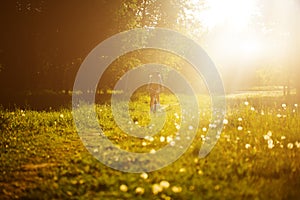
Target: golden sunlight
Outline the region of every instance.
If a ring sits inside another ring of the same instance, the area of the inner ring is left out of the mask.
[[[199,13],[199,18],[203,23],[204,26],[209,29],[209,30],[213,28],[217,25],[224,25],[231,29],[238,31],[242,30],[248,26],[250,22],[252,17],[258,14],[256,0],[221,0],[223,1],[217,0],[210,0],[205,2],[206,8],[204,12]]]
[[[298,25],[300,20],[300,2],[295,0],[285,1],[278,0],[270,1],[264,0],[260,1],[256,0],[190,0],[192,3],[200,5],[199,9],[192,14],[199,20],[201,25],[207,33],[202,41],[208,52],[214,58],[216,63],[221,63],[222,66],[227,66],[238,62],[242,64],[245,60],[252,63],[250,66],[262,65],[257,61],[268,63],[281,62],[282,64],[289,62],[289,58],[297,51],[296,41],[298,41],[300,29]]]

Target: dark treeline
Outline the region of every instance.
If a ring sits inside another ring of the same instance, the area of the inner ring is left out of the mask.
[[[88,1],[84,2],[77,0],[58,1],[56,0],[30,0],[26,1],[10,0],[1,3],[0,19],[2,24],[0,35],[0,62],[1,66],[0,78],[2,91],[32,91],[44,89],[50,89],[55,91],[66,90],[71,90],[73,81],[77,71],[82,61],[89,52],[92,49],[101,41],[113,33],[112,20],[114,13],[119,5],[119,1]]]

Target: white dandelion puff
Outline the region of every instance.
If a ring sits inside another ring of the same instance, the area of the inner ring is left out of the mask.
[[[287,146],[288,149],[293,149],[294,146],[293,143],[288,143]]]
[[[170,183],[168,181],[162,180],[164,181],[161,181],[159,185],[163,188],[165,188],[165,189],[170,187]]]
[[[127,185],[123,184],[121,185],[120,186],[120,191],[125,192],[129,191],[128,190],[128,189]]]

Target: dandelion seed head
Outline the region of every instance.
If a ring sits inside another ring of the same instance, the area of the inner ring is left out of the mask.
[[[155,149],[151,149],[150,152],[150,154],[155,154],[156,152],[156,150]]]
[[[264,135],[264,139],[267,140],[271,139],[270,138],[270,136],[268,135]]]
[[[170,187],[170,183],[168,181],[164,180],[162,181],[161,181],[159,185],[163,188],[167,189],[168,188]]]
[[[228,120],[226,119],[224,119],[223,122],[223,124],[227,125],[228,124]]]
[[[252,146],[249,144],[245,144],[245,148],[248,149]]]
[[[155,195],[161,192],[162,192],[163,188],[158,184],[156,183],[152,185],[152,193]]]
[[[294,105],[297,109],[298,105],[298,104],[294,104]]]
[[[144,172],[142,173],[141,173],[140,177],[144,179],[147,179],[148,178],[148,174]]]
[[[140,195],[144,194],[144,190],[145,191],[143,187],[137,187],[135,190],[136,195],[137,194],[141,194]]]
[[[171,136],[167,136],[167,142],[169,143],[174,140],[173,139]]]
[[[270,138],[272,136],[272,132],[270,131],[268,131],[267,134]]]
[[[239,126],[237,127],[238,131],[242,131],[243,129],[243,127],[241,126]]]
[[[127,185],[123,184],[121,185],[120,186],[120,191],[125,192],[129,191],[128,190],[128,189]]]
[[[202,129],[203,132],[206,132],[207,130],[206,126],[205,128],[204,126]]]
[[[240,116],[238,119],[238,121],[242,121],[243,120]]]
[[[220,188],[219,184],[218,186],[217,184],[214,188],[215,190],[219,190]]]
[[[250,102],[246,101],[245,100],[244,105],[248,106],[250,104],[248,103]]]
[[[92,151],[95,153],[99,152],[98,148],[96,148]]]
[[[268,148],[271,149],[274,147],[274,144],[272,139],[269,139],[268,142]]]
[[[180,168],[179,171],[181,173],[186,172],[186,169],[184,168]]]
[[[293,149],[294,146],[293,143],[288,143],[287,146],[288,149]]]
[[[171,146],[175,146],[175,141],[171,141],[170,144]]]
[[[147,144],[147,142],[143,141],[142,144],[142,146],[146,146]]]
[[[285,109],[287,106],[284,102],[281,106],[283,106],[281,107]]]
[[[182,192],[182,187],[178,186],[174,186],[173,185],[172,190],[174,193],[178,193]]]
[[[163,136],[160,137],[160,142],[164,142],[165,141],[165,137]]]
[[[202,170],[198,170],[198,174],[201,175],[203,175],[204,174]]]
[[[209,124],[209,128],[216,128],[218,126],[215,124]]]

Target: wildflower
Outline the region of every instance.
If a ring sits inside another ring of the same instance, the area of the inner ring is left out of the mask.
[[[163,188],[158,184],[153,184],[152,187],[152,193],[155,195],[159,193],[160,192],[162,192]]]
[[[214,188],[215,190],[219,190],[220,188],[219,184],[218,186],[217,184]]]
[[[255,111],[255,108],[253,107],[250,108],[251,111]]]
[[[209,124],[209,128],[216,128],[218,126],[215,124]]]
[[[165,141],[165,137],[163,136],[160,137],[160,142],[164,142]]]
[[[169,143],[173,140],[171,136],[167,136],[167,142]]]
[[[156,150],[155,149],[151,149],[150,152],[150,154],[155,154],[156,152]]]
[[[250,144],[246,144],[245,147],[247,149],[248,149],[252,146]]]
[[[283,109],[286,109],[287,105],[284,103],[281,105]]]
[[[243,127],[242,126],[238,126],[237,130],[238,129],[240,131],[244,130],[243,129]]]
[[[243,120],[240,116],[238,119],[238,121],[242,121]]]
[[[288,143],[287,146],[288,149],[292,149],[294,145],[292,144],[294,143]]]
[[[22,117],[25,117],[25,113],[22,113]]]
[[[175,141],[171,141],[170,144],[171,146],[175,146]]]
[[[146,146],[147,144],[144,140],[142,143],[142,146]]]
[[[272,136],[272,132],[270,131],[268,131],[267,134],[270,138]]]
[[[300,142],[296,141],[295,144],[296,147],[299,148],[300,148]]]
[[[170,184],[168,181],[163,180],[163,181],[160,182],[160,186],[163,188],[169,188]]]
[[[226,124],[224,125],[228,124],[228,120],[226,119],[224,119],[223,122],[223,124]]]
[[[99,152],[98,148],[96,148],[92,151],[95,153]]]
[[[297,109],[298,105],[298,104],[294,104],[294,105]]]
[[[155,141],[153,140],[155,139],[151,136],[146,136],[145,139],[151,142]]]
[[[248,106],[250,104],[248,103],[250,102],[246,101],[245,100],[244,105]]]
[[[184,168],[180,168],[179,172],[184,173],[182,172],[186,172],[186,169]]]
[[[198,174],[201,175],[203,175],[204,174],[202,170],[198,170]]]
[[[282,115],[280,114],[275,115],[279,118],[281,118]]]
[[[144,194],[144,190],[145,192],[144,188],[140,187],[137,187],[135,190],[136,195],[137,194],[141,194],[140,195]]]
[[[179,116],[178,113],[174,113],[174,115],[178,120]]]
[[[173,186],[172,189],[173,192],[176,193],[180,193],[182,190],[183,189],[179,186]]]
[[[128,189],[127,185],[123,184],[120,186],[120,190],[123,192],[127,192],[128,190]]]
[[[59,115],[60,118],[64,118],[64,115],[62,114]]]
[[[268,142],[268,148],[271,149],[274,147],[274,144],[272,139],[269,139]]]
[[[285,140],[286,138],[286,136],[281,136],[281,140]]]
[[[148,174],[144,172],[140,175],[141,178],[146,179],[148,178]]]
[[[205,128],[204,126],[202,129],[203,132],[206,132],[207,130],[206,126]]]
[[[193,130],[193,126],[191,125],[187,128],[189,128],[189,130]]]

